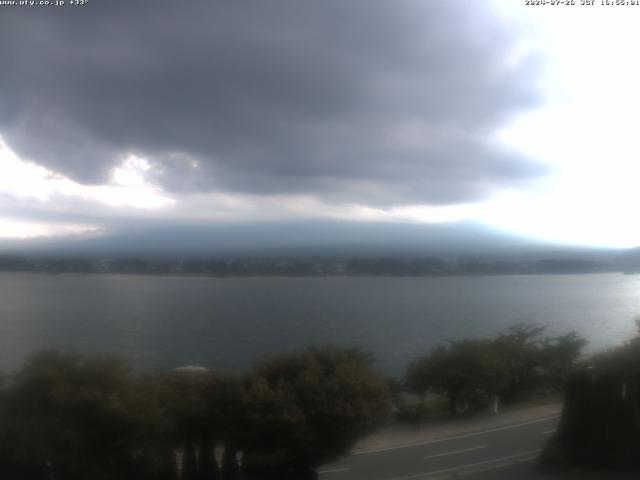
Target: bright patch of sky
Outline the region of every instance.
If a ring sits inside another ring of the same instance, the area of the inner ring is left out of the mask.
[[[151,168],[149,161],[131,156],[123,160],[120,166],[113,170],[111,183],[104,185],[86,185],[80,184],[34,163],[22,160],[0,139],[0,194],[5,201],[9,199],[14,203],[24,203],[45,205],[56,210],[69,209],[68,205],[92,204],[120,209],[131,209],[154,210],[172,205],[176,201],[164,195],[157,187],[147,182],[146,175]],[[54,224],[45,222],[35,222],[18,219],[4,218],[0,217],[0,238],[22,238],[91,233],[100,231],[100,226],[71,223]]]
[[[547,101],[542,108],[522,115],[497,134],[499,140],[551,166],[553,172],[532,190],[501,192],[484,206],[480,219],[506,230],[558,242],[618,247],[630,247],[640,244],[640,224],[636,220],[640,194],[637,183],[640,178],[640,66],[636,52],[640,37],[640,6],[601,5],[599,0],[590,5],[560,6],[525,6],[523,2],[501,0],[496,2],[502,13],[518,24],[525,37],[521,49],[539,54],[544,62],[544,74],[540,81]]]

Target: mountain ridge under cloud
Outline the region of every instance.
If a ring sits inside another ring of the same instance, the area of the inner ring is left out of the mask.
[[[441,224],[419,224],[399,223],[391,224],[348,222],[289,222],[268,223],[200,225],[127,231],[103,236],[44,238],[0,241],[0,253],[11,253],[69,255],[162,256],[179,256],[196,257],[226,255],[282,256],[337,255],[361,256],[366,255],[417,256],[424,255],[546,255],[550,252],[569,253],[617,252],[622,250],[561,245],[539,241],[499,231],[474,222],[465,222]]]

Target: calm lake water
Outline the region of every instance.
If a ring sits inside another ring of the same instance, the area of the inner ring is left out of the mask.
[[[388,373],[401,373],[409,361],[446,339],[490,335],[517,322],[532,322],[547,325],[550,333],[561,333],[573,329],[589,339],[591,350],[617,344],[635,333],[634,317],[640,314],[640,276],[616,274],[418,278],[356,277],[311,278],[220,278],[105,275],[61,275],[0,273],[0,370],[13,371],[29,352],[45,347],[70,348],[84,352],[111,352],[123,356],[143,369],[161,369],[188,364],[202,364],[221,371],[243,371],[260,355],[301,347],[311,343],[331,343],[360,346],[375,354],[377,367]]]

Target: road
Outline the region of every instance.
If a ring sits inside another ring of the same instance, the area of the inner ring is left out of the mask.
[[[536,469],[535,460],[544,443],[555,430],[559,419],[559,415],[550,415],[521,422],[437,439],[432,439],[407,446],[392,446],[371,451],[353,454],[334,464],[322,467],[319,471],[320,480],[429,480],[466,477],[470,479],[488,479],[516,478],[520,479],[551,478]]]

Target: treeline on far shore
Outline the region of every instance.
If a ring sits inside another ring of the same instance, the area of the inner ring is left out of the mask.
[[[397,256],[377,256],[350,258],[324,257],[236,257],[202,258],[111,257],[48,256],[24,256],[0,255],[0,272],[78,273],[150,274],[159,275],[203,275],[223,277],[262,276],[340,276],[344,275],[379,276],[493,275],[502,274],[548,274],[571,273],[634,272],[640,270],[640,259],[624,259],[580,257],[560,255],[547,258],[516,257],[495,255],[446,257],[430,256],[401,257]]]
[[[552,337],[544,336],[544,328],[531,325],[517,325],[491,339],[465,339],[442,344],[410,364],[403,379],[386,379],[371,369],[371,356],[356,348],[314,347],[262,359],[242,378],[219,375],[202,367],[186,367],[162,374],[136,373],[121,359],[56,351],[39,351],[28,358],[20,370],[4,379],[0,393],[0,474],[1,478],[85,480],[100,479],[254,479],[316,478],[315,468],[348,452],[355,442],[387,421],[423,422],[436,415],[468,415],[498,406],[562,392],[567,377],[578,361],[585,341],[574,333]]]

